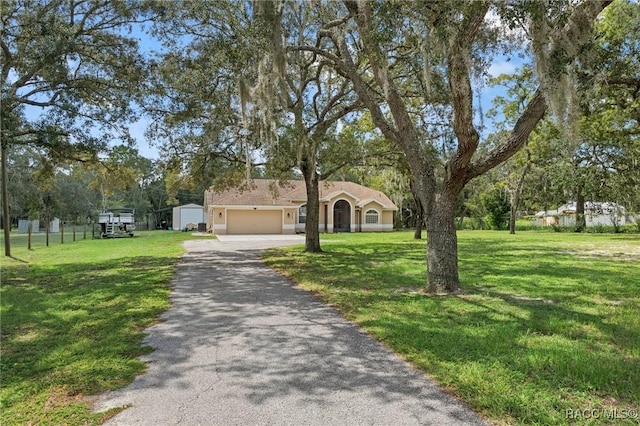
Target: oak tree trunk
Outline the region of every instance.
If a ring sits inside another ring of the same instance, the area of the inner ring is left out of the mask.
[[[416,204],[416,212],[414,228],[414,239],[418,240],[422,239],[422,230],[424,222],[424,217],[422,209],[419,207],[417,207],[421,204],[417,203]]]
[[[457,293],[459,286],[457,244],[457,237],[455,223],[455,195],[441,196],[435,198],[431,211],[427,215],[427,242],[428,292],[436,294],[441,293]]]
[[[7,168],[7,147],[5,143],[2,143],[1,149],[1,164],[2,186],[3,223],[4,241],[5,256],[11,257],[10,230],[11,226],[9,204],[7,175],[8,177]]]
[[[510,212],[509,223],[508,230],[509,228],[509,234],[515,234],[516,227],[516,223],[517,209],[519,202],[519,195],[516,191],[511,194]]]
[[[306,194],[307,198],[305,232],[305,252],[318,253],[322,251],[320,246],[319,219],[320,208],[319,195],[319,176],[313,167],[309,166],[308,162],[302,162],[301,170],[305,179]]]
[[[417,193],[417,189],[413,179],[410,179],[410,188],[414,201],[415,211],[414,234],[414,239],[418,240],[422,239],[422,229],[424,225],[424,209],[422,203],[418,194]]]
[[[527,162],[524,168],[515,190],[511,195],[511,203],[509,223],[509,234],[515,234],[515,228],[516,216],[522,190],[525,179],[532,163]]]
[[[576,225],[575,232],[583,232],[586,226],[585,213],[585,200],[584,195],[582,191],[582,187],[578,186],[577,190],[576,199]]]

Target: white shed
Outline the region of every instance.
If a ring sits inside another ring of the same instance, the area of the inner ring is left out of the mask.
[[[179,206],[173,208],[173,230],[185,230],[188,225],[193,225],[193,228],[197,229],[197,224],[205,222],[204,207],[200,205],[192,204],[186,204],[188,205]]]
[[[24,234],[27,233],[30,225],[33,233],[38,233],[40,229],[40,223],[39,219],[33,220],[27,220],[19,219],[18,228],[18,233]]]
[[[587,227],[604,225],[606,226],[621,225],[625,225],[626,221],[626,211],[624,207],[612,202],[598,202],[586,201],[584,206],[585,222]],[[576,222],[576,213],[577,207],[575,202],[571,201],[555,210],[540,211],[535,215],[539,218],[536,223],[543,226],[557,225],[562,226],[575,226]]]

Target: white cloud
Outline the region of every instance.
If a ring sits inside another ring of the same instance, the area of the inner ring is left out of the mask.
[[[517,65],[512,62],[514,61],[503,61],[492,64],[489,68],[488,71],[491,77],[496,77],[502,74],[511,74],[515,72]]]

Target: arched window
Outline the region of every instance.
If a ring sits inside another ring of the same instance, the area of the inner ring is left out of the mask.
[[[302,205],[304,206],[300,206],[298,210],[298,223],[302,224],[306,223],[306,209],[307,209],[306,205]]]
[[[365,216],[365,224],[378,224],[379,222],[379,213],[375,210],[371,209],[366,211]]]

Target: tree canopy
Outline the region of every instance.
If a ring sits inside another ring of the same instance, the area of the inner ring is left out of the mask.
[[[376,148],[391,152],[396,171],[380,173],[387,182],[399,178],[398,195],[412,194],[426,219],[428,291],[455,292],[458,288],[456,217],[464,207],[465,188],[483,176],[502,192],[484,196],[486,206],[504,207],[504,190],[510,194],[512,222],[522,194],[531,206],[569,196],[614,199],[638,210],[640,87],[640,19],[637,5],[630,0],[460,1],[285,1],[147,2],[2,1],[2,158],[9,147],[25,146],[42,154],[41,175],[63,159],[91,160],[99,149],[128,140],[122,124],[135,117],[138,101],[151,121],[146,135],[162,148],[168,203],[182,188],[228,187],[256,174],[285,179],[298,175],[304,178],[308,189],[307,251],[319,251],[318,224],[313,221],[318,181],[347,166],[359,164]],[[161,47],[144,57],[129,28],[147,20]],[[482,111],[494,66],[510,62],[516,64],[492,82],[501,86],[496,115]],[[128,157],[123,147],[113,154]],[[528,173],[545,179],[527,179]]]
[[[2,22],[0,45],[2,60],[0,79],[2,102],[0,109],[3,182],[3,214],[5,223],[9,223],[9,205],[7,185],[7,150],[16,145],[28,145],[43,152],[45,161],[54,163],[69,159],[80,161],[95,160],[98,152],[107,148],[114,137],[130,142],[126,128],[118,125],[130,121],[135,115],[133,101],[143,76],[143,58],[138,49],[137,41],[129,34],[130,26],[143,20],[135,4],[109,0],[85,2],[57,0],[48,1],[30,0],[1,0]],[[5,226],[5,254],[10,255],[8,226]]]

